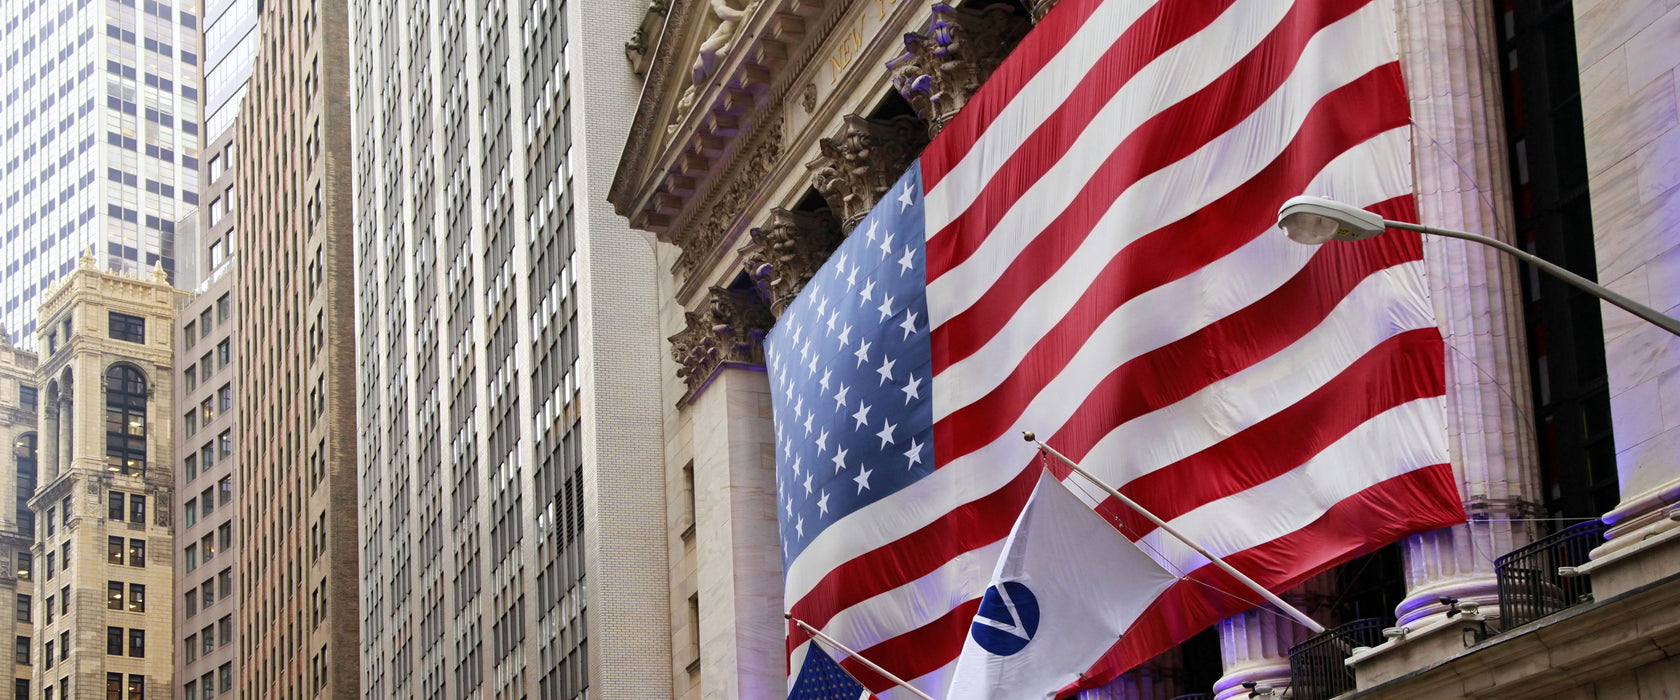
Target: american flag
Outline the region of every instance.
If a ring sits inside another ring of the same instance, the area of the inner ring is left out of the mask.
[[[1419,241],[1405,232],[1315,248],[1292,244],[1274,226],[1278,205],[1301,192],[1334,197],[1397,219],[1413,219],[1408,106],[1398,67],[1393,7],[1385,0],[1061,0],[846,240],[783,316],[765,343],[774,404],[786,606],[792,614],[940,698],[1001,546],[1036,479],[1036,454],[1019,432],[1031,430],[1272,590],[1284,590],[1329,567],[1404,536],[1464,520],[1445,445],[1443,345],[1427,294]],[[1172,572],[1184,575],[1086,675],[1086,686],[1098,685],[1247,606],[1253,597],[1188,549],[1112,502],[1091,502]],[[847,658],[839,663],[885,697],[896,697],[882,678]],[[810,643],[789,637],[789,669],[800,669]]]

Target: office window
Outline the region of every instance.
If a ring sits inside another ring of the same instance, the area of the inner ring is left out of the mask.
[[[33,554],[27,549],[17,550],[17,560],[19,569],[17,572],[18,579],[24,581],[32,580]],[[20,512],[20,517],[25,514]]]
[[[128,555],[130,566],[139,567],[146,567],[146,541],[143,539],[130,539]]]
[[[55,507],[49,507],[47,511],[45,522],[46,526],[46,535],[49,537],[55,536],[56,532],[55,524],[57,520]]]
[[[186,611],[185,616],[190,618],[198,613],[198,597],[196,589],[187,591],[184,595],[184,600]]]
[[[67,615],[71,599],[70,588],[68,584],[61,588],[59,599],[59,613]]]
[[[64,527],[68,528],[73,513],[72,498],[67,496],[62,499],[60,504],[61,514],[61,523]]]
[[[188,481],[195,479],[198,473],[197,458],[195,454],[189,454],[185,456],[183,461]]]
[[[219,481],[218,486],[220,493],[219,500],[221,504],[226,505],[231,501],[232,495],[232,487],[231,476],[225,476]]]
[[[111,311],[109,315],[109,337],[113,339],[143,344],[145,340],[145,322],[142,317]]]
[[[188,410],[184,416],[184,433],[188,438],[196,434],[199,425],[198,414],[198,409],[195,407]]]
[[[213,488],[205,488],[200,497],[202,504],[202,512],[207,519],[214,509],[215,505],[215,496]]]
[[[107,700],[122,700],[123,681],[124,677],[122,673],[107,673]]]
[[[124,583],[113,581],[108,581],[108,595],[107,606],[109,610],[115,610],[120,611],[125,609],[124,600]]]
[[[233,680],[230,661],[221,665],[217,671],[219,679],[220,690],[224,693],[231,692],[233,688]],[[224,638],[224,644],[231,640]]]
[[[229,294],[223,294],[217,301],[216,306],[218,321],[223,322],[228,321],[231,315],[231,300]]]
[[[217,442],[219,457],[225,459],[231,455],[232,449],[232,444],[231,429],[222,431],[218,437]]]
[[[186,571],[190,572],[196,569],[197,565],[197,544],[186,545],[184,551]]]
[[[128,674],[128,700],[144,700],[145,690],[145,679],[144,675]]]
[[[129,584],[128,610],[131,612],[145,612],[145,586],[141,584]]]
[[[217,531],[218,535],[218,546],[222,551],[226,551],[231,545],[231,522],[224,522],[219,526]]]
[[[108,502],[109,506],[108,519],[111,520],[120,521],[124,519],[125,509],[125,494],[121,492],[113,491],[108,492]]]
[[[184,342],[183,349],[190,349],[197,339],[196,331],[197,327],[195,321],[188,321],[184,326],[183,330],[184,338]]]
[[[220,596],[225,599],[232,595],[232,567],[224,569],[218,573],[217,577]]]
[[[61,557],[63,570],[68,573],[71,563],[71,549],[70,542],[63,542],[61,549]]]
[[[125,563],[126,545],[126,539],[122,537],[108,537],[108,563],[115,565],[122,565]]]
[[[55,662],[54,647],[54,642],[50,640],[44,642],[42,656],[46,668],[52,668]],[[51,689],[48,687],[46,697],[50,700],[51,696]]]
[[[223,368],[227,366],[231,360],[231,347],[228,339],[223,339],[217,346],[217,354],[218,368]]]
[[[201,696],[202,700],[210,700],[215,697],[214,677],[212,673],[206,673],[200,679],[200,684],[202,693]]]
[[[136,658],[141,658],[145,657],[145,629],[130,629],[128,632],[128,656]]]
[[[196,634],[188,636],[185,640],[185,645],[186,663],[193,663],[197,658],[198,653],[197,649],[198,639]],[[193,683],[188,683],[188,687],[192,687]],[[191,691],[189,691],[189,697],[191,697]]]
[[[213,533],[205,535],[201,540],[200,545],[201,555],[204,562],[210,561],[216,555],[216,545]]]
[[[218,621],[217,625],[219,641],[219,645],[226,645],[231,643],[232,639],[232,620],[231,615],[225,615]]]
[[[191,527],[196,524],[198,517],[197,498],[188,500],[184,505],[184,522],[187,527]]]
[[[146,498],[141,495],[131,495],[129,499],[130,505],[130,521],[137,524],[144,524],[146,520]]]
[[[208,654],[214,651],[215,647],[215,631],[213,627],[207,626],[200,631],[201,650],[202,654]]]
[[[206,581],[201,588],[202,608],[208,608],[214,605],[216,599],[215,592],[215,586],[213,581]]]
[[[30,679],[24,678],[15,679],[14,688],[14,700],[33,700],[31,694]],[[28,638],[19,638],[23,640]],[[27,656],[27,650],[24,655]]]
[[[124,629],[120,627],[107,627],[107,654],[117,656],[123,655],[124,645]]]
[[[47,572],[46,577],[49,581],[54,578],[56,574],[56,552],[46,552],[46,566]]]
[[[26,636],[17,636],[15,642],[14,648],[15,654],[15,663],[22,665],[31,665],[31,657],[32,641],[30,637]]]
[[[18,594],[16,602],[16,621],[21,622],[32,622],[32,599],[30,595],[26,594]]]
[[[225,384],[218,390],[217,399],[217,407],[219,411],[224,412],[231,410],[232,400],[231,384]]]
[[[49,596],[46,600],[45,611],[46,612],[45,623],[49,625],[54,621],[56,612],[55,601],[54,596]]]
[[[186,391],[190,392],[196,389],[197,379],[196,365],[187,365],[183,372],[184,382]]]
[[[59,645],[59,661],[67,661],[69,650],[71,646],[69,642],[69,631],[60,632]]]
[[[107,470],[127,474],[143,473],[146,463],[146,431],[147,383],[143,375],[135,368],[125,365],[114,365],[106,373]]]

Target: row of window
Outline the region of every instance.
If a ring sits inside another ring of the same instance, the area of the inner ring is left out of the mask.
[[[225,506],[231,502],[232,488],[231,476],[225,476],[220,480],[218,487],[205,489],[199,496],[188,500],[185,504],[185,518],[186,526],[190,527],[196,523],[200,514],[207,517],[216,509],[219,489],[219,496],[220,504]]]
[[[188,636],[185,641],[186,663],[193,663],[200,653],[207,655],[213,653],[215,649],[232,643],[233,634],[232,619],[231,615],[225,615],[214,625],[207,625],[198,633]]]
[[[145,658],[145,629],[136,628],[108,627],[107,654],[114,656],[127,656],[135,658]]]
[[[221,431],[215,443],[207,442],[197,454],[188,454],[184,459],[186,478],[189,482],[195,479],[202,472],[207,473],[214,468],[217,458],[226,459],[232,455],[232,438],[231,429]],[[224,489],[227,495],[223,501],[224,505],[231,497],[231,477],[224,477],[225,484]]]
[[[184,593],[185,617],[191,618],[197,614],[201,608],[207,609],[215,604],[219,592],[221,599],[226,600],[233,594],[232,575],[232,570],[230,566],[219,572],[214,580],[206,580],[202,586],[191,588]]]
[[[200,381],[208,382],[214,372],[225,367],[231,363],[231,347],[229,339],[223,339],[217,346],[214,355],[208,352],[203,355],[198,363],[186,365],[183,369],[185,384],[188,391],[194,390]],[[186,433],[189,437],[196,431],[198,422],[194,411],[188,411]],[[205,418],[202,423],[207,424],[211,418]]]
[[[146,541],[142,539],[128,539],[118,536],[110,536],[108,540],[108,560],[110,564],[122,566],[146,567]]]
[[[107,606],[109,610],[135,612],[145,612],[145,588],[143,584],[126,583],[115,581],[108,581],[108,589]],[[127,595],[125,599],[125,587]]]
[[[206,673],[196,681],[187,681],[184,685],[184,700],[213,700],[217,695],[219,684],[219,690],[223,695],[233,692],[233,676],[231,662],[220,665],[214,675]]]
[[[225,522],[217,527],[216,533],[206,534],[198,544],[190,544],[185,547],[185,563],[186,571],[190,572],[196,570],[200,562],[208,563],[215,557],[218,551],[226,551],[231,545],[231,522]]]
[[[187,322],[184,327],[184,349],[189,349],[201,338],[209,338],[216,325],[227,322],[231,316],[231,299],[229,294],[224,294],[217,300],[213,316],[212,309],[207,308],[202,312],[197,320]]]

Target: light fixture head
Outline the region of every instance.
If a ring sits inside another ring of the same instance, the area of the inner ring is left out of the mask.
[[[1474,615],[1479,613],[1479,603],[1472,601],[1464,601],[1457,604],[1458,610],[1467,615]]]
[[[1399,640],[1404,638],[1409,631],[1408,627],[1392,627],[1384,628],[1380,633],[1386,638],[1392,640]]]
[[[1386,229],[1382,217],[1354,206],[1320,197],[1303,195],[1291,199],[1284,203],[1278,214],[1278,226],[1283,229],[1291,240],[1308,245],[1318,245],[1332,240],[1355,241],[1380,235]]]
[[[1571,566],[1559,566],[1557,572],[1560,578],[1572,578],[1578,576],[1579,574],[1577,567]]]

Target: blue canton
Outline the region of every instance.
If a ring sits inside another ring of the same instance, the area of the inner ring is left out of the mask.
[[[903,488],[933,471],[931,380],[931,349],[928,337],[925,267],[925,222],[919,161],[894,186],[830,257],[768,334],[765,349],[773,399],[777,459],[779,528],[785,567],[829,525]]]

